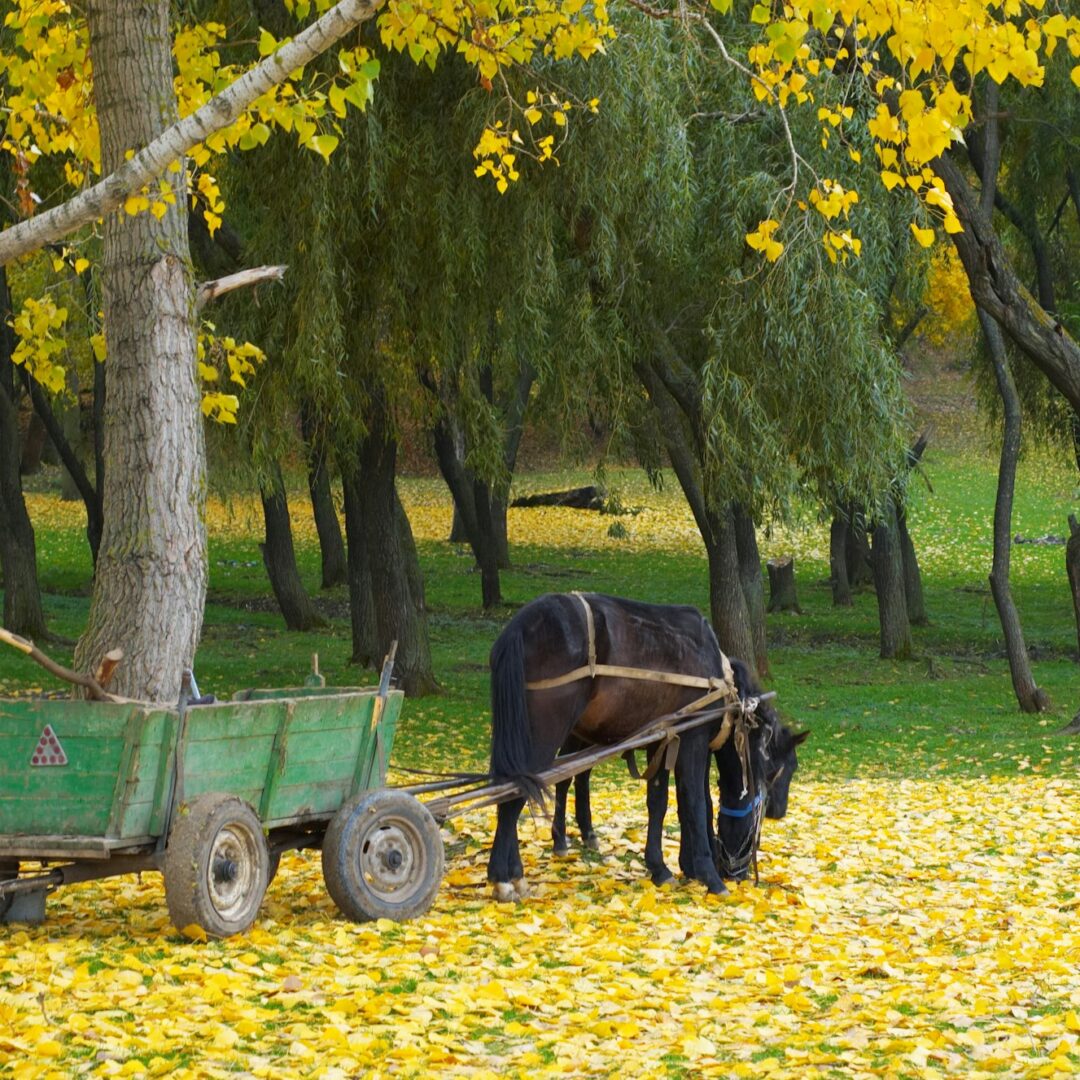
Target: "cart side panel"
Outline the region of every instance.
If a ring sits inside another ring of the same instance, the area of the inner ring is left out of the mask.
[[[194,707],[189,710],[183,749],[183,797],[185,801],[207,792],[226,792],[239,796],[258,810],[276,733],[285,714],[286,703],[263,701],[256,703],[227,703]]]
[[[77,701],[29,700],[0,701],[0,835],[141,836],[146,830],[133,824],[134,832],[128,832],[124,802],[129,792],[124,780],[133,764],[154,772],[161,747],[139,745],[149,715],[134,706]],[[47,726],[52,730],[67,764],[33,764],[32,758]]]
[[[133,742],[131,758],[123,776],[118,779],[116,805],[119,815],[114,834],[125,838],[158,835],[161,829],[163,792],[167,789],[168,775],[171,764],[179,714],[170,710],[143,711],[135,720],[141,719],[138,736]]]
[[[349,796],[358,760],[369,760],[372,753],[371,720],[375,697],[372,691],[335,696],[320,696],[295,699],[291,702],[292,713],[275,746],[275,754],[267,780],[267,789],[262,814],[268,827],[312,817],[332,815]]]

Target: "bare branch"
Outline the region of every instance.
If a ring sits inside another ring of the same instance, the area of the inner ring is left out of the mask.
[[[0,233],[0,265],[66,236],[119,207],[127,197],[162,174],[168,166],[211,135],[228,126],[265,93],[288,78],[289,74],[309,63],[355,27],[373,17],[386,0],[342,0],[336,6],[193,113],[171,126],[112,174],[61,205]]]
[[[227,276],[202,283],[196,289],[196,311],[200,311],[205,305],[221,296],[238,289],[257,285],[269,281],[281,281],[287,269],[287,265],[265,265],[259,267],[249,268]]]

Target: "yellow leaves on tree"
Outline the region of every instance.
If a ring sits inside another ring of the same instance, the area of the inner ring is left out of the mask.
[[[785,106],[791,99],[813,101],[814,79],[841,70],[846,78],[861,75],[879,103],[867,123],[886,189],[909,186],[947,234],[962,229],[931,163],[957,141],[972,117],[971,84],[983,72],[1000,84],[1010,79],[1028,88],[1043,85],[1045,63],[1063,40],[1073,56],[1080,56],[1080,18],[1051,9],[1041,0],[1008,0],[1003,5],[982,0],[792,0],[779,8],[756,3],[749,19],[763,26],[762,38],[749,51],[756,97]],[[818,111],[823,146],[852,111],[822,107]],[[932,243],[935,229],[915,224],[913,234],[920,244]],[[1072,69],[1072,81],[1080,87],[1080,65]],[[826,235],[826,250],[836,242]],[[731,5],[713,2],[721,11]]]
[[[12,354],[12,362],[25,367],[35,379],[53,393],[58,393],[64,389],[66,378],[64,365],[57,360],[67,352],[63,332],[68,316],[67,308],[57,306],[50,295],[40,299],[28,298],[19,313],[14,317],[12,325],[19,340]]]
[[[199,335],[197,346],[197,364],[199,376],[204,385],[201,408],[204,415],[221,423],[235,424],[239,407],[238,395],[216,389],[221,377],[222,370],[228,370],[228,380],[242,388],[246,387],[248,378],[256,373],[256,365],[263,363],[266,358],[263,351],[250,342],[239,343],[231,336],[216,337],[214,324],[206,322]]]

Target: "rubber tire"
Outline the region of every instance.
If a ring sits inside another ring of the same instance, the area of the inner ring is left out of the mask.
[[[445,856],[439,827],[426,807],[408,793],[381,788],[354,797],[340,808],[327,829],[322,848],[323,875],[329,894],[345,917],[359,922],[382,918],[400,921],[418,917],[430,909],[442,881]],[[387,859],[401,859],[395,866],[388,865]]]
[[[17,879],[19,874],[19,860],[5,859],[0,859],[0,881],[8,881]],[[4,916],[10,908],[14,900],[14,895],[0,895],[0,919]]]
[[[224,938],[247,930],[255,920],[268,884],[270,857],[260,821],[253,807],[236,796],[223,793],[209,793],[199,796],[182,808],[170,831],[166,847],[163,871],[169,915],[180,932],[192,925],[200,927],[209,937]],[[238,878],[218,878],[212,873],[215,854],[229,857],[238,870]]]

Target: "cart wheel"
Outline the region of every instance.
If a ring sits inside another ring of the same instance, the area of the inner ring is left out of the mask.
[[[364,793],[345,803],[331,821],[323,841],[322,868],[328,891],[342,913],[356,921],[384,918],[403,920],[419,916],[430,908],[441,882],[444,864],[444,849],[439,829],[427,808],[411,795],[385,788]]]
[[[19,872],[19,861],[10,859],[0,859],[0,883],[17,879]],[[2,894],[0,898],[0,920],[9,911],[14,900],[14,894]]]
[[[166,846],[164,868],[167,906],[174,925],[181,931],[194,924],[213,937],[224,937],[244,931],[253,923],[267,887],[270,857],[258,816],[249,804],[235,796],[221,793],[208,793],[195,798],[174,822]]]

